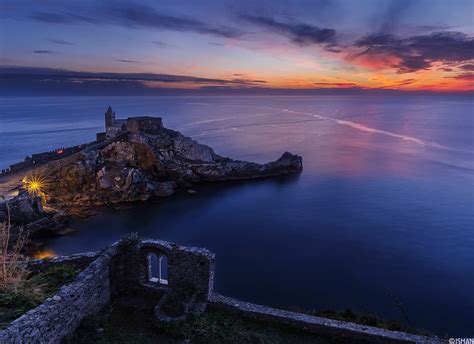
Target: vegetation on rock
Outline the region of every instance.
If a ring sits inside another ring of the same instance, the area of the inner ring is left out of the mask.
[[[12,290],[16,292],[26,273],[26,267],[23,255],[20,253],[26,243],[28,238],[28,232],[23,231],[21,226],[19,229],[14,238],[12,231],[10,208],[7,200],[2,195],[0,198],[4,200],[4,206],[6,209],[6,220],[2,223],[0,223],[0,290]]]
[[[0,328],[4,327],[17,318],[29,310],[34,308],[42,303],[45,299],[54,295],[61,286],[71,282],[77,273],[74,267],[66,264],[51,267],[42,272],[35,274],[31,274],[20,282],[16,289],[6,288],[0,289]]]

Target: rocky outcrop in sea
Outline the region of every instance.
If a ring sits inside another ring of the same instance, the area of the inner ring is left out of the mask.
[[[90,147],[81,152],[38,168],[35,173],[40,175],[47,181],[46,204],[56,212],[54,216],[73,215],[95,206],[147,200],[153,197],[166,197],[171,195],[179,188],[189,189],[194,184],[199,183],[271,177],[297,173],[303,169],[301,156],[285,152],[278,160],[264,164],[236,160],[216,154],[213,149],[175,131],[163,127],[160,118],[145,117],[129,119],[130,124],[124,132],[116,137],[98,145]],[[31,214],[25,213],[23,220],[21,214],[17,214],[15,223],[30,224]],[[24,194],[11,201],[14,203],[31,202]],[[46,211],[36,208],[37,218],[52,218],[44,215]]]

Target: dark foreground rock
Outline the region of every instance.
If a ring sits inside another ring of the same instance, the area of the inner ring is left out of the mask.
[[[10,224],[14,230],[11,233],[14,238],[18,233],[18,229],[21,228],[29,233],[30,236],[36,237],[44,235],[53,235],[59,232],[67,221],[68,217],[65,213],[59,210],[49,209],[45,210],[42,205],[40,197],[33,197],[25,194],[8,201],[8,210],[6,203],[0,204],[0,222],[8,222],[8,213],[10,216]]]
[[[64,212],[69,215],[83,215],[85,209],[95,206],[145,200],[155,197],[166,197],[172,195],[179,186],[188,189],[193,183],[222,181],[271,177],[296,173],[302,171],[302,157],[286,152],[277,160],[264,164],[235,160],[216,154],[213,149],[179,133],[159,125],[154,126],[138,125],[133,130],[129,130],[115,138],[71,156],[48,164],[34,171],[47,180],[47,202],[50,207]],[[18,216],[24,224],[40,220],[42,212],[38,211],[34,217],[29,209]],[[160,118],[153,121],[161,124]]]

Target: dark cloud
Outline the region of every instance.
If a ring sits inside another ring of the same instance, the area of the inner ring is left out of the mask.
[[[474,71],[474,64],[472,63],[470,64],[468,64],[460,65],[459,68],[465,71]]]
[[[46,80],[67,81],[65,80],[82,81],[91,80],[98,81],[102,80],[107,81],[128,81],[151,82],[178,83],[212,84],[231,85],[248,85],[264,83],[267,81],[262,80],[240,79],[225,79],[203,78],[191,76],[148,73],[99,73],[75,71],[48,68],[28,67],[22,67],[0,66],[0,79],[7,80]],[[122,60],[128,62],[130,60]]]
[[[256,25],[266,28],[270,30],[290,37],[291,41],[299,45],[308,45],[315,44],[324,46],[331,51],[335,51],[336,43],[335,39],[336,33],[335,29],[321,28],[317,26],[294,22],[281,22],[271,17],[265,16],[241,15],[240,17],[245,20]]]
[[[153,41],[152,43],[157,46],[162,47],[169,47],[170,45],[170,44],[160,41]]]
[[[402,94],[405,92],[395,89],[369,89],[348,84],[348,88],[335,85],[324,85],[329,87],[315,87],[308,89],[278,89],[265,87],[266,84],[264,80],[198,78],[191,76],[144,73],[93,73],[31,67],[24,67],[0,66],[0,95],[46,95],[50,96],[59,95],[84,95],[88,96],[107,95],[125,96],[130,95],[195,95],[227,94],[242,95],[246,94],[257,95],[306,95],[329,94]],[[167,83],[182,83],[191,82],[196,88],[176,88],[156,84],[152,86],[146,81],[159,81]],[[472,80],[472,74],[458,77]],[[472,93],[459,93],[455,94],[472,94]]]
[[[398,69],[398,73],[407,73],[430,68],[436,62],[447,64],[460,63],[474,59],[474,39],[466,34],[461,32],[438,32],[428,35],[423,35],[406,38],[400,38],[390,34],[382,33],[369,35],[362,38],[355,42],[355,46],[366,49],[357,56],[368,55],[373,58],[385,59],[388,57],[395,57],[398,61],[392,66]]]
[[[268,82],[264,80],[246,79],[238,78],[240,79],[234,79],[228,80],[231,82],[229,83],[240,85],[257,84],[261,84],[266,83]]]
[[[113,22],[127,26],[165,29],[179,31],[191,31],[201,33],[214,35],[229,38],[237,37],[241,35],[240,31],[235,29],[223,26],[214,26],[196,19],[183,16],[174,16],[158,12],[154,8],[142,5],[134,4],[123,4],[115,5],[115,3],[108,3],[107,12]]]
[[[98,8],[89,9],[91,13],[83,14],[77,14],[63,11],[53,12],[36,12],[31,15],[34,20],[52,24],[113,24],[126,27],[162,29],[177,31],[196,32],[196,33],[207,34],[228,38],[239,37],[243,33],[236,29],[225,26],[212,25],[206,22],[183,16],[175,16],[159,12],[155,8],[135,3],[136,4],[121,2],[105,2],[100,4]]]
[[[435,31],[444,31],[449,30],[454,28],[454,26],[445,25],[440,25],[419,25],[414,28],[420,31],[432,32]]]
[[[474,83],[474,73],[463,73],[458,75],[450,77],[445,77],[447,78],[458,79],[458,80],[473,81]]]
[[[116,59],[116,61],[126,63],[132,63],[137,64],[142,62],[134,60],[122,59]]]
[[[60,45],[73,45],[75,44],[69,41],[57,39],[49,39],[50,42],[53,43]]]
[[[36,54],[54,54],[54,52],[50,50],[34,50],[33,53]]]
[[[242,78],[226,79],[202,78],[193,76],[146,73],[96,73],[34,67],[0,66],[0,94],[14,94],[59,95],[65,94],[104,95],[117,95],[160,94],[164,93],[169,94],[186,92],[186,90],[164,86],[164,84],[178,83],[184,86],[201,87],[220,87],[228,89],[250,89],[267,83],[267,81]]]
[[[411,84],[415,81],[417,80],[412,78],[410,79],[405,79],[394,83],[389,85],[378,87],[378,89],[390,89]]]
[[[340,83],[322,82],[315,82],[314,85],[321,86],[341,87],[348,87],[357,86],[357,84],[355,83]]]
[[[65,11],[55,12],[57,13],[49,12],[45,12],[39,11],[33,13],[30,17],[38,21],[53,24],[73,24],[82,23],[97,24],[98,20],[94,18],[86,16],[80,15]]]
[[[413,83],[414,80],[415,82],[415,79],[405,79],[397,83],[397,85],[407,85]]]

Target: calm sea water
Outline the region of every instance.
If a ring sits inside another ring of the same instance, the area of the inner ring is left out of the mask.
[[[71,224],[76,233],[52,240],[48,247],[61,255],[101,248],[128,232],[135,231],[144,236],[174,241],[180,244],[207,247],[217,254],[216,290],[221,293],[259,303],[278,306],[293,305],[309,308],[353,309],[405,321],[395,303],[399,301],[413,326],[457,337],[474,336],[474,116],[474,100],[468,97],[402,96],[313,96],[309,97],[114,97],[0,98],[0,168],[5,167],[31,153],[93,140],[95,132],[103,130],[103,114],[110,103],[120,117],[139,115],[162,116],[166,125],[213,147],[219,154],[260,162],[276,159],[285,149],[303,156],[304,170],[300,176],[252,182],[198,186],[199,195],[192,197],[183,194],[122,210],[105,209],[101,215]]]

